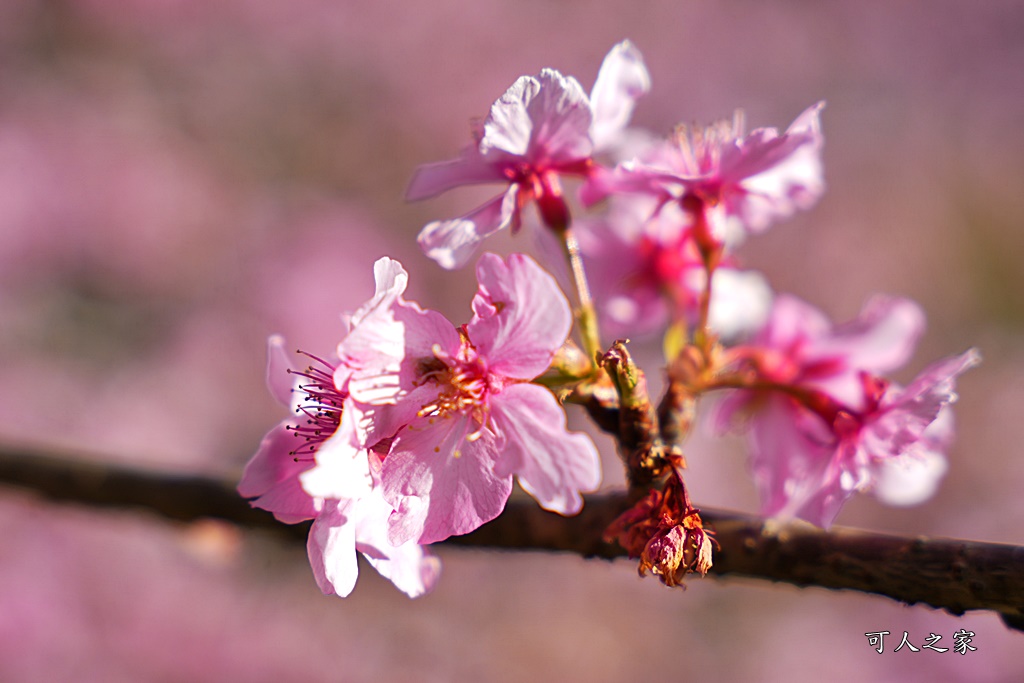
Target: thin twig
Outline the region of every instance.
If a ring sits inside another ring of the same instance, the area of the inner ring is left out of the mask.
[[[854,590],[882,595],[908,604],[923,603],[959,615],[971,609],[996,611],[1010,627],[1024,631],[1024,547],[972,541],[895,536],[837,527],[825,531],[803,523],[778,526],[755,517],[702,509],[701,515],[715,531],[718,544],[712,574],[739,575],[806,586]],[[220,518],[245,527],[271,529],[303,540],[309,525],[284,526],[263,510],[253,509],[235,493],[233,480],[124,467],[82,458],[62,457],[29,449],[0,447],[0,482],[24,488],[53,499],[101,507],[139,507],[177,521],[191,521],[204,518]],[[623,556],[622,548],[601,541],[605,527],[629,505],[624,492],[589,497],[581,514],[568,518],[545,512],[531,500],[514,498],[500,517],[468,535],[449,540],[452,545],[522,550],[560,551],[607,559]]]

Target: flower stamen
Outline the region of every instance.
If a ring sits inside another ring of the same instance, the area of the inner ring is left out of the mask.
[[[285,427],[305,442],[289,453],[296,461],[312,460],[321,444],[336,432],[341,422],[344,401],[347,397],[347,392],[338,391],[333,378],[336,366],[317,356],[300,350],[297,352],[308,357],[312,362],[304,371],[288,370],[289,373],[303,378],[292,391],[305,396],[294,410],[305,418],[298,424]]]

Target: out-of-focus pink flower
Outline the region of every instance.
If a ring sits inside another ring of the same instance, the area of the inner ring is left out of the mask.
[[[475,131],[475,144],[466,148],[458,159],[418,167],[405,194],[408,200],[423,200],[459,186],[483,183],[508,183],[507,191],[460,218],[430,222],[421,232],[417,240],[426,254],[447,269],[464,266],[482,240],[502,228],[520,229],[523,206],[534,200],[545,224],[556,230],[568,226],[569,216],[558,177],[564,175],[585,176],[591,171],[594,148],[613,145],[628,121],[636,99],[649,90],[649,79],[638,50],[626,41],[615,46],[604,61],[590,99],[575,78],[566,76],[553,69],[543,69],[538,76],[521,76],[492,107],[482,126]]]
[[[952,437],[950,404],[955,402],[954,378],[980,361],[977,352],[973,350],[939,362],[926,369],[906,390],[865,376],[865,392],[871,404],[863,412],[838,411],[831,425],[789,396],[773,396],[751,416],[752,469],[761,494],[763,514],[782,518],[799,517],[825,528],[832,523],[844,503],[857,491],[872,491],[885,503],[910,506],[930,498],[946,469],[944,456]]]
[[[751,389],[730,396],[721,408],[720,418],[730,418],[740,409],[747,409],[752,471],[761,495],[763,514],[786,518],[799,517],[824,527],[832,523],[844,502],[855,492],[878,488],[881,500],[902,505],[917,504],[931,495],[945,470],[944,452],[952,439],[951,417],[947,406],[956,400],[953,383],[958,375],[978,362],[980,356],[973,350],[930,366],[904,390],[877,375],[900,367],[909,357],[925,322],[919,308],[909,300],[879,297],[868,303],[857,320],[834,328],[820,312],[792,297],[778,297],[769,323],[753,344],[739,353],[751,363]]]
[[[271,511],[280,521],[290,523],[314,519],[308,540],[308,553],[316,581],[324,594],[350,595],[358,575],[356,552],[361,552],[382,575],[412,598],[431,590],[439,575],[440,561],[414,542],[395,547],[387,542],[387,520],[393,511],[381,495],[378,459],[356,445],[355,429],[344,408],[348,395],[334,386],[332,365],[311,356],[312,363],[304,372],[290,369],[280,336],[269,340],[268,384],[273,395],[294,410],[298,419],[284,421],[268,433],[255,456],[247,465],[237,490],[255,506]]]
[[[578,233],[581,250],[585,259],[595,299],[600,307],[602,326],[611,337],[634,337],[665,329],[670,321],[682,321],[689,325],[697,324],[700,297],[706,283],[707,270],[679,206],[669,205],[654,213],[653,201],[631,195],[617,198],[607,215],[600,219],[586,219]],[[735,339],[760,329],[766,323],[771,303],[771,290],[762,276],[756,272],[740,270],[728,257],[714,271],[708,325],[724,339]]]
[[[565,413],[548,389],[528,382],[546,370],[570,331],[572,317],[568,304],[552,277],[526,256],[512,254],[507,261],[486,253],[477,266],[479,289],[473,301],[474,318],[458,329],[439,314],[402,299],[408,276],[397,262],[382,258],[376,265],[377,295],[352,319],[352,331],[339,347],[340,364],[334,380],[349,390],[362,444],[383,455],[381,478],[385,498],[395,509],[390,520],[389,538],[393,544],[434,542],[475,529],[501,512],[512,489],[512,475],[543,507],[564,514],[575,514],[583,504],[579,493],[594,490],[600,482],[599,458],[589,436],[567,432]]]
[[[856,319],[844,324],[834,326],[823,312],[794,296],[782,294],[776,297],[767,323],[751,342],[751,347],[757,350],[758,373],[762,378],[781,385],[799,386],[820,390],[842,403],[855,409],[863,408],[862,372],[881,375],[897,370],[909,360],[925,327],[925,317],[919,306],[911,300],[897,297],[875,296],[867,302]]]
[[[746,234],[762,232],[772,223],[814,203],[824,190],[820,154],[823,142],[819,116],[824,104],[819,102],[801,113],[782,135],[774,128],[759,128],[744,137],[742,120],[738,113],[732,122],[723,121],[704,128],[679,126],[671,137],[638,159],[622,163],[612,172],[591,174],[582,194],[585,202],[593,203],[615,192],[639,192],[654,196],[660,204],[686,200],[688,212],[699,208],[714,238],[723,243],[733,243]]]

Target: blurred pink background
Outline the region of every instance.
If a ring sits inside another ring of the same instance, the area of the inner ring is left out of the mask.
[[[409,2],[189,0],[6,1],[0,7],[0,346],[0,440],[94,451],[112,460],[236,476],[264,432],[283,415],[263,388],[264,338],[279,331],[296,347],[327,354],[338,340],[338,315],[372,294],[372,261],[386,253],[403,261],[411,273],[410,297],[459,321],[468,319],[472,272],[444,273],[419,254],[413,238],[427,220],[468,210],[472,192],[408,206],[400,198],[415,165],[452,157],[468,140],[469,126],[516,77],[552,65],[590,87],[605,51],[625,37],[640,46],[652,75],[653,92],[639,104],[634,122],[663,133],[678,121],[710,121],[744,107],[750,126],[784,126],[807,105],[824,98],[828,193],[820,205],[744,245],[741,256],[774,283],[847,320],[874,291],[912,296],[927,309],[931,327],[903,381],[936,358],[979,346],[986,360],[960,382],[959,433],[946,480],[931,503],[912,509],[886,508],[866,497],[848,504],[837,522],[881,530],[1023,544],[1024,349],[1024,5],[1008,0],[696,2]],[[0,681],[418,681],[493,680],[1017,681],[1024,675],[1020,635],[987,613],[956,617],[871,596],[738,580],[693,580],[685,593],[636,576],[634,566],[553,555],[492,553],[440,548],[445,573],[435,594],[411,602],[367,568],[348,600],[320,596],[301,548],[211,522],[182,527],[143,514],[102,512],[44,502],[25,492],[2,487],[0,498]],[[699,434],[689,443],[690,484],[698,505],[757,510],[738,438],[715,444]],[[975,631],[976,653],[892,652],[905,630],[917,647],[934,631],[948,647],[959,628]],[[622,479],[609,441],[600,437],[610,487]],[[530,250],[530,239],[501,237],[487,248]],[[890,630],[883,655],[870,648],[864,632]]]

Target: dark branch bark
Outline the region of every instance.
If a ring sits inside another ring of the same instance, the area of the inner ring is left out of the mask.
[[[959,615],[968,610],[994,610],[1011,627],[1024,631],[1024,547],[971,541],[901,537],[835,527],[827,532],[809,525],[793,524],[775,529],[760,518],[704,509],[701,513],[721,544],[712,569],[713,574],[746,576],[800,585],[855,590],[883,595],[908,604],[923,603]],[[52,499],[104,507],[138,507],[181,522],[216,517],[245,527],[270,529],[303,540],[309,525],[284,526],[264,511],[252,508],[235,493],[233,480],[128,468],[80,458],[61,458],[24,449],[0,448],[0,482],[29,489]],[[624,556],[621,548],[602,542],[603,529],[628,506],[625,493],[589,497],[582,513],[570,519],[542,511],[531,499],[512,499],[502,516],[467,536],[450,539],[452,545],[524,550],[561,551],[608,559]]]

